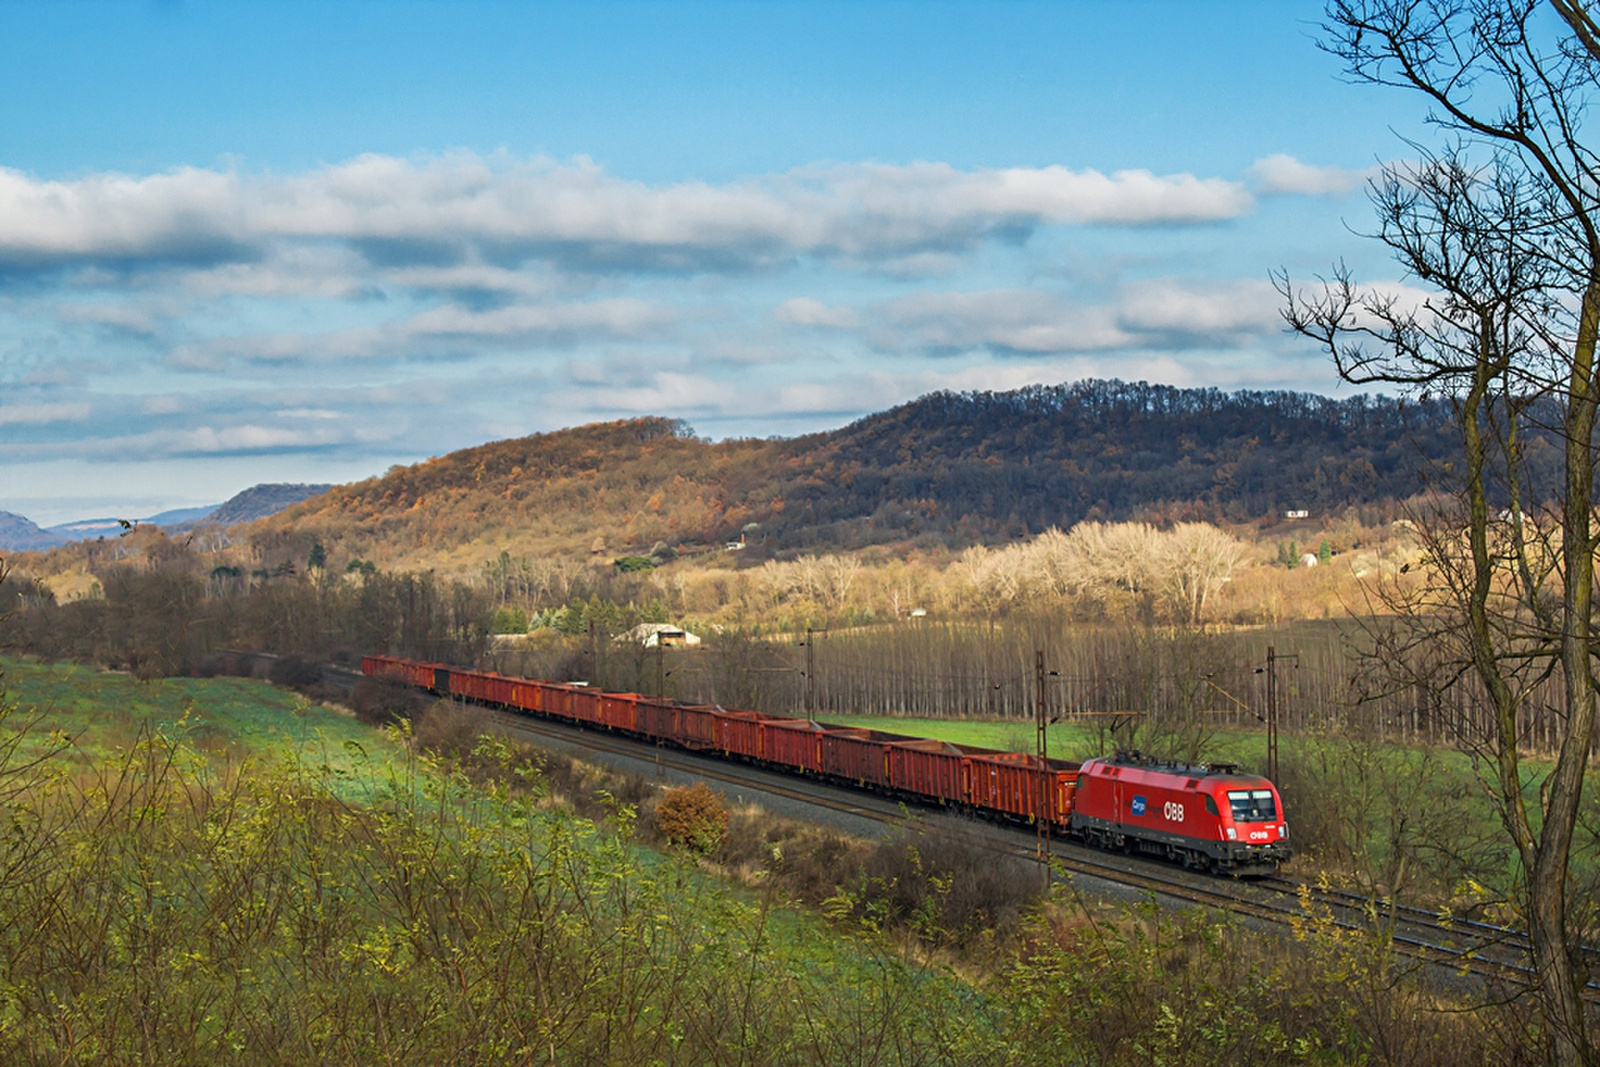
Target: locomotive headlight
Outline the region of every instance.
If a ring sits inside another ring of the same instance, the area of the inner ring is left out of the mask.
[[[1228,827],[1226,830],[1228,840],[1232,841],[1237,840],[1237,833],[1236,829],[1232,827]]]

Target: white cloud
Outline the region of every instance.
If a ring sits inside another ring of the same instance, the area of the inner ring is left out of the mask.
[[[859,315],[853,308],[829,306],[816,299],[803,297],[786,300],[774,310],[773,315],[776,320],[783,323],[805,326],[839,328],[850,328],[859,324]]]
[[[1264,194],[1293,194],[1315,196],[1342,196],[1363,185],[1366,180],[1376,172],[1376,168],[1356,170],[1335,166],[1316,166],[1304,163],[1290,155],[1279,153],[1257,160],[1245,173],[1255,181],[1258,190]]]
[[[615,337],[637,337],[670,325],[677,317],[671,309],[634,299],[609,299],[589,302],[543,305],[520,305],[484,311],[475,311],[451,305],[419,313],[399,328],[409,337],[438,336],[540,340],[581,335],[597,335]]]
[[[349,283],[342,271],[291,270],[294,256],[340,255],[316,251],[316,242],[343,242],[394,266],[436,264],[440,246],[605,264],[699,269],[810,253],[874,259],[972,247],[991,233],[1024,232],[1045,224],[1186,225],[1238,217],[1253,206],[1250,192],[1236,181],[1129,169],[1110,174],[1061,167],[962,170],[936,162],[812,166],[725,184],[693,182],[653,186],[612,176],[585,157],[568,161],[487,159],[463,153],[415,161],[373,154],[291,177],[253,176],[191,168],[145,177],[108,174],[66,181],[43,181],[0,167],[0,258],[15,264],[174,259],[211,265],[197,284],[220,290],[269,293]],[[291,262],[256,265],[269,245]],[[281,242],[297,243],[302,251],[284,252]]]
[[[140,405],[140,410],[143,414],[152,415],[165,415],[176,414],[184,411],[186,406],[183,398],[171,394],[147,397]]]
[[[39,425],[62,422],[74,422],[88,419],[91,407],[85,403],[46,403],[42,404],[18,404],[0,405],[0,425]]]
[[[1125,348],[1136,339],[1119,325],[1111,307],[1077,306],[1055,294],[1037,290],[992,290],[971,292],[933,292],[917,294],[893,301],[881,309],[882,326],[874,335],[879,344],[893,348],[907,343],[934,350],[957,351],[985,347],[1037,353]]]
[[[1242,280],[1208,281],[1163,279],[1128,283],[1106,303],[1083,304],[1051,291],[1028,289],[923,292],[895,300],[872,310],[868,335],[877,347],[891,351],[920,348],[943,353],[990,349],[1026,354],[1108,351],[1136,348],[1178,348],[1232,346],[1278,328],[1278,299],[1269,282]]]
[[[1252,333],[1281,328],[1280,299],[1269,282],[1244,280],[1207,282],[1161,279],[1130,284],[1119,295],[1117,303],[1118,321],[1129,331],[1168,333],[1203,338],[1220,338],[1241,332]]]
[[[87,305],[61,305],[56,310],[57,315],[63,322],[81,323],[109,327],[115,330],[142,335],[149,335],[155,332],[154,320],[145,310],[124,304],[91,304]]]
[[[425,310],[405,319],[379,325],[321,332],[250,333],[175,346],[168,354],[167,364],[176,370],[218,371],[237,361],[267,364],[424,357],[450,351],[440,345],[465,342],[480,345],[565,345],[593,339],[634,339],[660,336],[677,322],[678,312],[666,306],[628,297],[584,302],[516,305],[480,311],[451,304]]]

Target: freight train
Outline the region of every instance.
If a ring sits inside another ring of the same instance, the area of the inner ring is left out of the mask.
[[[1161,857],[1190,867],[1240,874],[1269,873],[1292,856],[1280,795],[1270,781],[1226,764],[1195,766],[1162,763],[1133,753],[1076,762],[981,748],[875,730],[602,690],[584,684],[543,681],[384,656],[366,656],[362,662],[363,675],[395,679],[431,693],[604,730],[928,803],[1021,823],[1047,822],[1054,830],[1102,848]]]

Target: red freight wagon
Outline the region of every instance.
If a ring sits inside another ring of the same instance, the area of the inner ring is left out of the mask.
[[[362,656],[361,669],[363,675],[371,677],[399,677],[401,673],[399,669],[399,663],[390,656]]]
[[[677,720],[677,705],[672,701],[664,698],[639,696],[636,703],[636,720],[635,731],[653,739],[669,740],[675,739],[678,731]]]
[[[1032,820],[1040,813],[1041,799],[1044,805],[1043,815],[1052,822],[1064,822],[1072,807],[1072,795],[1079,773],[1079,764],[1058,760],[1041,761],[1036,754],[969,751],[966,756],[968,801],[973,805]]]
[[[512,680],[494,673],[451,670],[449,674],[450,695],[493,703],[506,704],[510,703]]]
[[[601,707],[602,691],[591,687],[574,685],[569,687],[567,702],[567,708],[570,716],[578,721],[595,724],[602,724]]]
[[[636,705],[640,698],[638,694],[603,692],[600,698],[600,717],[602,722],[611,729],[633,732],[636,728]]]
[[[546,711],[558,717],[577,722],[596,722],[597,692],[587,688],[565,684],[550,684],[545,687]]]
[[[562,719],[571,719],[566,706],[568,687],[557,683],[541,682],[537,684],[540,691],[540,710],[546,715]]]
[[[451,669],[439,664],[407,664],[407,680],[417,686],[431,690],[442,695],[449,691],[448,679]]]
[[[727,711],[720,708],[713,713],[716,721],[716,747],[727,753],[740,755],[752,759],[762,758],[761,735],[761,718],[758,713],[746,711]]]
[[[900,735],[859,728],[829,726],[825,724],[821,740],[821,763],[823,773],[863,783],[882,785],[888,784],[885,747],[888,742],[909,739]]]
[[[566,709],[566,698],[568,687],[558,683],[540,681],[535,683],[537,694],[536,699],[537,709],[546,715],[561,718],[570,718]]]
[[[820,739],[824,730],[818,723],[805,719],[766,718],[764,722],[764,757],[767,761],[804,771],[817,772],[821,770]]]
[[[468,699],[487,699],[487,684],[483,676],[474,672],[455,670],[449,674],[449,691],[451,695]]]
[[[964,755],[960,747],[930,738],[893,742],[887,745],[888,773],[889,783],[896,789],[949,802],[965,801],[962,772]]]
[[[679,705],[675,710],[673,719],[674,729],[671,739],[687,748],[702,749],[715,747],[716,724],[714,714],[716,707],[707,705]]]
[[[714,706],[698,705],[680,705],[677,710],[677,730],[672,739],[688,748],[705,749],[718,747],[717,728],[717,712],[722,710]]]
[[[1071,825],[1092,842],[1111,847],[1129,847],[1183,861],[1187,865],[1218,866],[1233,869],[1271,869],[1291,856],[1280,796],[1267,778],[1240,773],[1234,765],[1200,766],[1168,765],[1134,755],[1085,762]]]
[[[514,680],[511,689],[511,697],[508,703],[512,706],[524,710],[536,712],[542,710],[541,693],[541,687],[535,683],[520,678]]]
[[[489,673],[491,700],[495,703],[508,706],[514,704],[514,692],[517,687],[517,679],[497,673]]]

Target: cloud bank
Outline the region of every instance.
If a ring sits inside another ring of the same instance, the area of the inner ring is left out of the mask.
[[[490,261],[543,258],[577,264],[709,270],[802,254],[872,259],[929,251],[966,249],[997,233],[1023,233],[1050,224],[1187,225],[1236,218],[1250,210],[1253,197],[1239,181],[1128,170],[1110,174],[1060,167],[959,170],[943,163],[818,165],[724,184],[692,182],[655,186],[614,177],[589,159],[522,161],[458,154],[416,161],[373,154],[297,176],[279,177],[190,168],[144,177],[107,174],[72,180],[41,180],[0,168],[0,265],[14,268],[55,264],[156,261],[219,263],[255,261],[274,244],[332,242],[354,247],[376,264],[435,264],[477,253]]]

